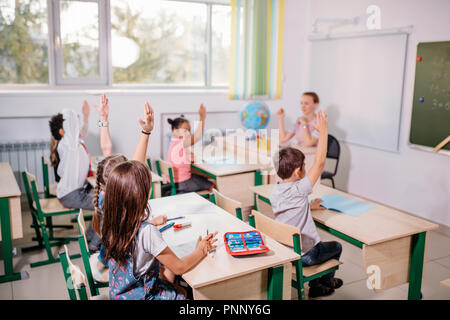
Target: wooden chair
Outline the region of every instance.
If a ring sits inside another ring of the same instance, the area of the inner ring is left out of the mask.
[[[78,238],[79,245],[82,258],[88,282],[91,294],[93,296],[99,295],[98,289],[104,287],[109,287],[109,269],[106,267],[102,269],[98,269],[98,259],[99,253],[91,254],[88,249],[88,245],[86,237],[86,227],[82,210],[80,210],[77,219],[78,226],[80,234]]]
[[[59,251],[59,258],[62,267],[67,289],[71,300],[77,300],[77,292],[79,300],[108,300],[109,296],[105,294],[103,295],[98,294],[94,296],[89,294],[86,289],[86,277],[80,269],[79,267],[73,264],[69,257],[68,249],[66,245],[64,245],[64,250]]]
[[[45,156],[41,157],[42,168],[43,178],[44,190],[45,198],[49,198],[56,197],[56,188],[57,184],[50,184],[49,179],[49,170],[50,164],[48,160]]]
[[[299,229],[293,226],[281,223],[270,218],[257,211],[252,210],[252,214],[249,217],[249,223],[252,227],[256,228],[268,236],[286,246],[293,247],[295,252],[301,256],[301,239]],[[292,279],[292,286],[297,289],[299,300],[305,300],[305,294],[304,285],[308,282],[338,269],[341,262],[335,259],[331,259],[321,264],[312,266],[302,266],[301,260],[297,260],[293,262],[293,268]]]
[[[148,166],[150,170],[150,171],[154,171],[152,169],[151,158],[148,156],[146,156],[146,161]],[[150,199],[153,199],[154,197],[154,191],[152,187],[152,193],[151,191]]]
[[[29,264],[31,267],[35,267],[54,263],[59,261],[59,258],[54,258],[54,257],[50,247],[68,243],[70,241],[76,241],[78,238],[70,237],[54,237],[52,224],[51,217],[55,216],[78,213],[79,209],[67,209],[61,204],[57,198],[40,199],[39,196],[35,177],[25,170],[22,172],[22,176],[31,212],[34,217],[33,221],[35,221],[39,229],[40,238],[38,237],[40,241],[39,244],[41,248],[45,248],[48,258],[49,259]],[[77,258],[81,256],[79,254],[72,257],[73,258]],[[35,231],[38,235],[38,230]]]
[[[152,171],[153,171],[151,162],[151,158],[148,156],[147,155],[146,160],[147,164],[151,172]]]
[[[50,163],[46,157],[42,155],[41,159],[42,167],[43,180],[44,188],[44,197],[47,198],[56,198],[56,188],[57,184],[50,184],[49,179],[49,171]],[[54,228],[73,229],[73,225],[52,225],[53,229]]]
[[[176,185],[174,181],[174,176],[173,169],[172,165],[168,162],[160,159],[155,162],[157,169],[159,175],[168,181],[170,188],[171,195],[175,195],[177,194]],[[205,198],[209,198],[209,190],[203,190],[196,192],[200,195]]]
[[[215,189],[213,189],[213,193],[210,193],[209,197],[210,201],[231,214],[237,217],[238,219],[243,220],[242,217],[242,205],[241,203],[226,196],[221,193]]]

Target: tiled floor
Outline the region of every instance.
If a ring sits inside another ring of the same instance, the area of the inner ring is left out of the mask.
[[[17,255],[14,259],[14,271],[26,271],[31,275],[29,279],[0,284],[0,299],[69,299],[60,263],[34,268],[30,268],[30,263],[45,259],[47,254],[43,251]],[[337,240],[343,245],[343,252],[341,258],[343,263],[335,275],[343,280],[345,284],[332,295],[321,299],[407,299],[408,291],[408,284],[377,293],[367,289],[361,249],[343,241],[324,231],[319,229],[319,233],[323,241]],[[438,230],[430,232],[427,241],[427,245],[425,269],[422,284],[423,299],[450,299],[450,290],[440,286],[440,281],[450,278],[450,228],[441,225]],[[31,245],[32,229],[27,227],[31,224],[30,212],[26,211],[27,205],[23,204],[24,239],[14,240],[14,247],[19,248]],[[53,223],[70,224],[70,216],[55,217]],[[78,243],[72,241],[68,246],[70,254],[79,253]],[[57,235],[68,235],[78,233],[75,224],[73,230],[58,231]],[[83,270],[81,259],[76,259],[72,261]],[[4,272],[3,260],[0,264],[0,275]],[[292,298],[297,299],[297,292],[292,289]],[[56,257],[59,248],[53,248]],[[106,293],[108,289],[104,287],[101,292]]]

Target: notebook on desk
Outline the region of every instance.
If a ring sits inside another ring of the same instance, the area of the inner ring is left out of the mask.
[[[324,195],[317,198],[322,200],[321,206],[325,207],[326,209],[335,211],[354,216],[358,216],[375,207],[374,206],[360,201],[349,199],[343,196],[339,195],[335,195],[331,194],[332,195]]]
[[[212,165],[229,165],[238,164],[236,160],[237,159],[226,157],[227,156],[222,156],[220,157],[213,157],[203,158],[203,162]]]

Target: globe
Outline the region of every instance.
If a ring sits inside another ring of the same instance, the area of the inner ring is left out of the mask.
[[[270,119],[270,111],[267,105],[261,101],[253,102],[248,104],[244,106],[240,113],[240,117],[242,125],[246,128],[256,130],[260,129],[264,129],[268,126]]]

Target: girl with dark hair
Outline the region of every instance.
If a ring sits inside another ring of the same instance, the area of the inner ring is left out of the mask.
[[[191,129],[189,121],[183,117],[180,117],[173,120],[171,119],[167,119],[172,129],[172,138],[168,153],[168,162],[172,164],[174,176],[174,180],[176,184],[177,193],[181,193],[196,192],[206,190],[212,191],[214,184],[202,176],[191,173],[191,163],[193,160],[193,156],[191,152],[191,146],[200,140],[202,136],[204,128],[204,124],[206,116],[206,109],[202,103],[198,111],[200,118],[200,122],[193,136],[191,134]]]
[[[213,243],[217,240],[212,238],[218,233],[210,234],[203,239],[199,237],[196,248],[191,254],[179,259],[166,244],[157,228],[149,222],[150,212],[148,201],[151,191],[151,174],[148,167],[139,161],[128,161],[118,164],[110,173],[106,187],[103,208],[104,213],[102,230],[102,240],[105,250],[105,259],[108,263],[110,296],[111,300],[127,299],[150,300],[174,300],[185,299],[186,294],[182,288],[169,282],[160,276],[161,263],[175,274],[180,275],[192,269],[215,247]]]

